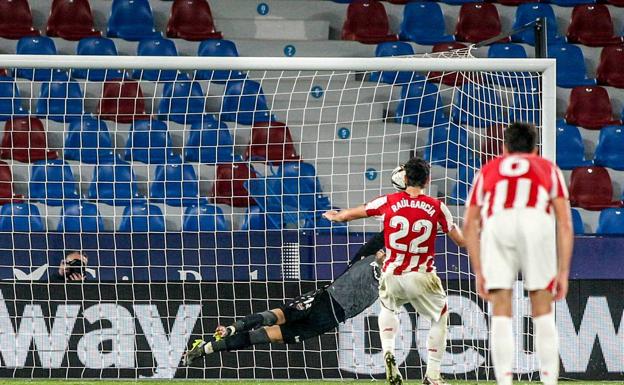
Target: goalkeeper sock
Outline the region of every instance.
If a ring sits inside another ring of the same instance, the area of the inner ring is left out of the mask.
[[[551,313],[533,318],[533,323],[535,330],[535,348],[540,364],[540,378],[544,385],[555,385],[557,382],[559,371],[558,334],[556,328],[554,315],[551,311]]]
[[[431,327],[428,334],[427,346],[428,354],[426,376],[432,379],[440,379],[440,368],[443,355],[446,350],[446,344],[448,313],[445,311],[440,317],[439,321],[432,321]]]
[[[491,336],[490,340],[491,348],[491,352],[497,383],[499,385],[511,385],[513,377],[512,371],[514,348],[514,341],[512,327],[512,318],[504,316],[493,316],[491,326]]]
[[[382,306],[380,312],[378,316],[378,324],[382,349],[384,353],[390,352],[394,355],[395,345],[395,336],[399,326],[399,322],[398,318],[394,312],[389,310]]]
[[[274,325],[277,321],[277,316],[271,311],[265,311],[261,313],[250,314],[239,320],[234,323],[234,327],[237,332],[250,330],[258,328],[261,326],[270,326]]]
[[[214,340],[209,342],[204,346],[204,350],[206,354],[210,354],[215,352],[224,351],[229,351],[241,349],[251,346],[251,344],[249,332],[242,332],[222,339],[218,341]]]

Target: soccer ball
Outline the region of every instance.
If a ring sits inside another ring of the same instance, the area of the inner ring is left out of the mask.
[[[391,178],[392,183],[393,187],[397,190],[402,191],[406,189],[405,178],[405,170],[402,166],[398,166],[392,171]]]

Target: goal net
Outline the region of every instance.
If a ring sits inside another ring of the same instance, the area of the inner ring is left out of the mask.
[[[541,129],[541,152],[548,157],[554,155],[554,61],[538,59],[492,61],[473,57],[469,49],[404,58],[348,59],[310,58],[169,58],[45,56],[3,56],[0,68],[8,68],[0,78],[0,125],[4,127],[0,152],[0,345],[1,377],[133,378],[256,378],[261,379],[382,378],[384,370],[376,319],[378,304],[322,336],[297,345],[260,345],[252,349],[209,356],[201,366],[181,367],[181,356],[192,339],[211,336],[218,324],[226,325],[247,314],[277,307],[285,300],[327,284],[341,274],[358,248],[381,229],[379,220],[371,219],[333,226],[320,216],[325,209],[354,207],[393,190],[390,171],[416,154],[432,164],[432,181],[427,193],[446,202],[459,224],[472,178],[482,163],[501,152],[502,128],[511,121],[530,121]],[[450,328],[441,372],[448,378],[485,378],[491,376],[488,339],[488,308],[476,296],[467,256],[440,235],[437,246],[436,267],[448,293]],[[401,314],[396,357],[408,379],[420,378],[425,364],[428,322],[407,306]],[[536,371],[526,299],[519,283],[516,298],[517,373],[530,375]]]

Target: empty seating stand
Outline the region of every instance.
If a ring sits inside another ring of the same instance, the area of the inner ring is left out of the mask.
[[[69,123],[63,151],[63,155],[66,160],[74,160],[89,164],[102,163],[111,163],[114,159],[114,155],[112,141],[106,123],[102,120],[89,116],[83,116],[79,119],[75,119]]]
[[[256,205],[256,203],[249,195],[243,183],[252,178],[256,178],[256,172],[251,167],[249,163],[239,162],[230,163],[218,164],[216,171],[216,178],[211,192],[212,202],[220,204],[224,204],[235,207],[247,207]]]
[[[501,33],[501,24],[498,12],[495,6],[490,3],[466,3],[461,6],[459,14],[458,21],[456,25],[455,38],[460,41],[473,42],[480,42],[496,36]]]
[[[601,211],[599,218],[598,225],[596,232],[599,235],[624,235],[624,209],[618,208],[608,208]]]
[[[0,205],[3,205],[7,203],[14,202],[18,203],[22,201],[23,196],[14,193],[13,184],[13,177],[12,173],[11,168],[6,162],[0,160]]]
[[[137,56],[178,56],[177,49],[173,40],[157,37],[153,38],[147,38],[140,41],[137,47]],[[179,71],[174,70],[143,70],[137,69],[132,72],[132,77],[137,80],[160,81],[167,81],[176,80]]]
[[[42,232],[46,230],[45,226],[45,222],[41,216],[39,209],[34,204],[24,203],[8,203],[0,206],[0,231],[5,232]]]
[[[239,54],[235,43],[229,40],[217,39],[209,39],[201,42],[198,48],[197,56],[232,57],[238,57]],[[232,80],[240,80],[245,78],[246,74],[241,71],[217,70],[197,70],[195,77],[199,80],[210,80],[219,83],[223,83]]]
[[[371,72],[369,80],[373,82],[379,82],[390,84],[396,84],[407,83],[413,80],[413,78],[419,76],[411,72],[404,71],[400,72],[394,71],[376,71]],[[414,51],[411,45],[405,42],[384,42],[378,44],[375,51],[375,56],[380,57],[403,56],[414,55]]]
[[[100,37],[102,33],[94,28],[94,20],[88,0],[55,0],[52,4],[50,15],[47,22],[46,31],[47,36],[60,37],[67,40],[78,40],[88,37]]]
[[[253,125],[251,138],[249,146],[246,151],[245,158],[254,161],[265,161],[273,163],[279,163],[286,161],[298,160],[299,158],[295,149],[292,137],[288,128],[284,123],[278,122],[261,122]]]
[[[610,12],[604,4],[584,4],[575,6],[572,13],[571,20],[567,33],[568,41],[572,43],[578,43],[590,46],[602,46],[622,43],[622,37],[615,34]]]
[[[584,58],[582,50],[575,45],[562,43],[563,44],[552,44],[548,46],[548,57],[557,59],[557,86],[561,87],[570,88],[577,86],[591,86],[596,84],[596,80],[588,77]]]
[[[567,123],[583,127],[589,129],[599,129],[608,125],[614,125],[621,124],[619,120],[613,119],[613,113],[611,104],[607,90],[599,86],[580,86],[572,89],[565,117]]]
[[[368,44],[375,44],[386,41],[394,41],[398,40],[398,36],[390,31],[390,28],[387,14],[383,4],[377,0],[356,0],[348,5],[346,19],[343,25],[342,36],[342,40],[353,40]]]
[[[113,0],[111,12],[108,22],[107,33],[107,37],[117,37],[125,40],[136,41],[149,38],[162,37],[162,34],[156,30],[151,7],[148,0]]]
[[[449,86],[457,86],[462,84],[465,78],[457,72],[451,72],[443,74],[440,72],[430,72],[427,79],[428,81],[438,83],[442,83]],[[462,49],[468,48],[465,44],[457,42],[451,42],[449,43],[441,43],[435,44],[432,48],[432,53],[438,53]]]
[[[454,41],[454,36],[446,34],[444,16],[440,7],[436,2],[412,2],[406,4],[404,8],[403,19],[401,25],[400,36],[401,40],[407,40],[412,41],[418,44],[431,45],[442,42],[447,42]]]
[[[517,29],[529,23],[534,21],[538,18],[545,18],[547,26],[547,38],[549,44],[560,43],[565,42],[565,39],[559,35],[557,20],[553,8],[548,4],[533,2],[519,5],[516,10],[515,19],[513,26],[513,29]],[[526,43],[531,45],[535,45],[535,32],[531,29],[529,29],[512,36],[512,40],[518,42]]]
[[[155,205],[142,202],[143,203],[134,203],[124,208],[122,219],[119,226],[118,231],[131,233],[142,232],[150,233],[159,232],[164,232],[166,228],[164,216],[161,209]]]
[[[585,159],[584,151],[585,151],[583,140],[579,130],[576,126],[564,123],[566,122],[562,119],[557,120],[556,149],[556,158],[557,164],[561,169],[568,170],[583,166],[589,166],[593,163]]]
[[[213,115],[205,115],[201,121],[192,124],[184,150],[184,157],[185,161],[206,163],[210,164],[219,163],[230,163],[234,161],[234,142],[226,124],[217,120]]]
[[[98,104],[97,113],[102,119],[115,121],[119,123],[130,123],[136,119],[148,119],[149,117],[145,112],[145,102],[141,88],[138,82],[127,80],[121,81],[107,81],[104,85],[102,93],[102,98]]]
[[[173,38],[180,38],[192,41],[200,41],[210,39],[222,39],[222,34],[215,27],[209,4],[206,0],[175,0],[171,8],[171,12],[166,31],[167,36]]]
[[[0,0],[0,37],[8,39],[17,39],[28,36],[39,36],[39,31],[33,27],[33,21],[31,11],[28,0]]]
[[[183,231],[200,231],[204,232],[223,231],[227,231],[231,229],[222,211],[218,206],[209,204],[202,204],[187,207],[184,212],[182,228]]]
[[[76,52],[79,55],[117,56],[118,54],[117,49],[113,40],[108,38],[98,37],[90,37],[88,38],[84,38],[79,41]],[[124,77],[123,71],[118,69],[79,69],[77,68],[72,70],[72,77],[80,79],[87,79],[91,81],[120,80]]]
[[[20,162],[24,162],[28,163],[48,159],[56,159],[58,155],[55,151],[49,151],[47,147],[47,142],[45,130],[41,121],[35,117],[16,117],[7,121],[4,126],[4,132],[0,152],[0,157],[4,159],[12,159]]]
[[[624,126],[609,126],[601,128],[598,143],[595,150],[594,163],[596,165],[618,170],[624,170]]]
[[[83,202],[73,203],[65,203],[62,208],[60,216],[61,216],[57,229],[60,232],[87,233],[98,233],[96,232],[106,231],[103,219],[100,214],[97,204],[84,201]]]
[[[597,79],[599,84],[607,85],[619,88],[624,88],[624,69],[622,65],[624,62],[624,45],[618,45],[616,46],[608,46],[603,48],[600,57],[600,61],[597,68]]]
[[[149,164],[163,164],[175,157],[172,149],[173,145],[172,140],[168,132],[166,123],[156,120],[137,120],[131,125],[129,135],[126,144],[124,159],[130,161],[134,161]]]
[[[579,167],[574,169],[571,176],[569,189],[571,206],[580,207],[589,210],[601,210],[605,208],[621,206],[621,201],[613,201],[613,190],[612,181],[606,169],[602,167],[590,166],[588,167]]]

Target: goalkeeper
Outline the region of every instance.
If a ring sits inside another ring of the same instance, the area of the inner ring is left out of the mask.
[[[337,327],[340,323],[361,313],[378,299],[378,281],[380,274],[380,266],[385,254],[381,250],[384,245],[383,231],[369,240],[355,255],[346,271],[329,285],[317,290],[303,294],[277,308],[259,313],[248,315],[227,327],[219,326],[215,333],[215,338],[207,342],[201,339],[195,340],[192,346],[184,355],[183,364],[189,365],[202,356],[221,351],[231,351],[246,348],[256,344],[277,343],[298,343],[311,338],[319,336]]]

